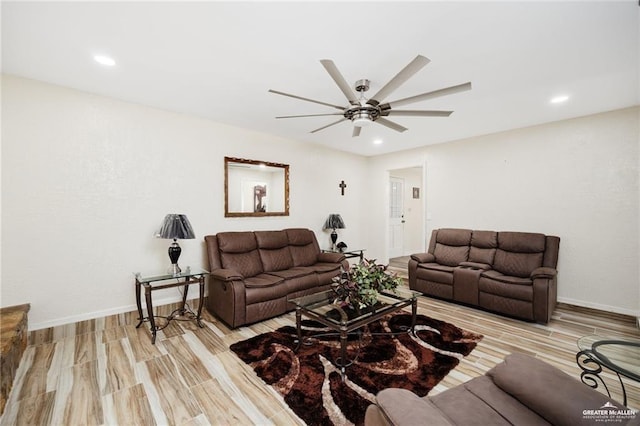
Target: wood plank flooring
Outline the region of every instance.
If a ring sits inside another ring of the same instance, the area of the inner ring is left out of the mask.
[[[203,310],[205,327],[201,329],[192,321],[175,321],[159,333],[156,345],[151,344],[147,323],[136,330],[137,314],[133,312],[31,332],[30,341],[19,369],[0,425],[172,425],[240,424],[279,425],[302,424],[275,392],[267,386],[228,349],[230,344],[284,325],[293,325],[296,319],[292,313],[247,327],[232,330]],[[632,318],[563,305],[559,306],[548,325],[532,324],[421,296],[419,303],[419,313],[450,322],[465,329],[483,334],[486,338],[431,393],[437,393],[483,374],[511,352],[521,352],[533,355],[578,378],[580,370],[575,361],[576,339],[587,334],[640,338],[640,334]],[[629,407],[640,408],[640,385],[626,380]],[[607,374],[606,379],[615,399],[622,400],[616,375]],[[167,315],[175,306],[158,307],[157,315]]]

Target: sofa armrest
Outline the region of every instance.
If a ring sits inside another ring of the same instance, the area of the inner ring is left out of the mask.
[[[411,258],[415,260],[419,263],[430,263],[435,262],[435,257],[433,254],[429,253],[416,253],[418,254],[413,254],[412,253]]]
[[[553,268],[547,267],[538,267],[532,271],[530,275],[532,279],[541,278],[550,278],[548,279],[554,278],[557,274],[557,270]]]
[[[340,263],[347,258],[345,256],[343,253],[327,252],[321,252],[318,256],[318,262],[336,263]]]
[[[394,388],[388,388],[379,392],[376,397],[377,405],[391,424],[400,426],[405,425],[413,425],[424,424],[427,419],[429,424],[438,425],[453,425],[452,421],[443,413],[428,399],[419,397],[412,392],[404,389]],[[366,417],[365,424],[367,424]]]
[[[215,279],[222,281],[244,280],[244,277],[233,269],[216,269],[211,272],[211,276]]]

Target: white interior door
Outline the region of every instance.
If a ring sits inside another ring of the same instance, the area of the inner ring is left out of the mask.
[[[404,180],[396,177],[390,177],[389,210],[389,258],[398,257],[403,255],[403,249],[404,243],[403,239],[404,227]]]

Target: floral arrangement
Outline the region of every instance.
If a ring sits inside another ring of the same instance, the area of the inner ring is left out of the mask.
[[[387,266],[375,263],[375,260],[370,260],[364,259],[359,263],[354,265],[347,271],[343,270],[339,276],[333,278],[333,282],[332,287],[337,296],[337,301],[343,306],[350,305],[357,309],[363,308],[369,306],[374,306],[377,302],[378,295],[382,290],[393,291],[402,283],[402,279],[387,271]]]

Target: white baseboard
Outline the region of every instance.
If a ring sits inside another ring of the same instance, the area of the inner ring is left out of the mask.
[[[29,323],[29,331],[31,331],[58,326],[94,319],[138,310],[136,305],[129,305],[121,307],[98,311],[91,312],[72,316],[65,317],[33,324]],[[153,303],[154,307],[161,306],[172,303],[181,302],[182,298],[179,294],[175,296],[158,299],[154,298]],[[143,311],[146,310],[144,299],[142,302]],[[189,298],[188,301],[197,300],[197,296],[196,298]]]
[[[567,304],[577,306],[595,309],[602,311],[609,312],[626,315],[634,317],[638,320],[638,324],[640,324],[640,311],[636,311],[629,309],[622,308],[601,304],[589,302],[573,299],[567,298],[563,298],[559,297],[558,302]]]

